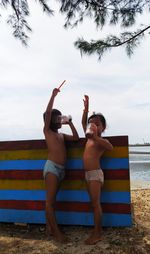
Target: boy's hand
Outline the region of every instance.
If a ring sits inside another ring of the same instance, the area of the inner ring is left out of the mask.
[[[67,118],[63,120],[62,123],[64,125],[70,125],[72,122],[72,117],[70,116],[71,117],[65,116],[63,117]]]
[[[89,103],[89,96],[88,95],[84,95],[84,99],[83,100],[84,104],[84,108],[87,112],[88,111]]]
[[[56,97],[58,93],[59,92],[61,91],[57,88],[54,88],[52,94],[53,97]]]

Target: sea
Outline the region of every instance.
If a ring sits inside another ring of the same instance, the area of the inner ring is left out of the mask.
[[[131,185],[132,189],[140,188],[144,189],[145,188],[150,188],[150,146],[129,146],[129,155],[130,171],[130,175]]]

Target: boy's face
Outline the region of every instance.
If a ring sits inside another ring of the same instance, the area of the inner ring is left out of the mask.
[[[99,136],[104,130],[105,129],[99,117],[97,116],[93,117],[89,120],[89,123],[94,123],[97,127],[97,132]]]
[[[97,135],[98,133],[97,127],[95,123],[91,122],[90,123],[90,130],[94,133],[92,134]]]
[[[53,126],[55,130],[56,128],[56,130],[61,128],[62,127],[61,120],[61,115],[53,115],[51,123]]]

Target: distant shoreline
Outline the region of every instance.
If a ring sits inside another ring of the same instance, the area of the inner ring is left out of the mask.
[[[150,152],[146,152],[138,151],[129,151],[129,154],[150,154]]]
[[[140,147],[143,146],[141,147],[146,146],[150,146],[150,143],[146,143],[148,144],[129,144],[129,147]]]

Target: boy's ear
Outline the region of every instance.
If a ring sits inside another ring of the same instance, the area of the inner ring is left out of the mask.
[[[102,129],[102,132],[104,132],[106,128],[104,126]]]

